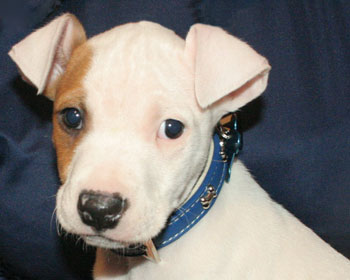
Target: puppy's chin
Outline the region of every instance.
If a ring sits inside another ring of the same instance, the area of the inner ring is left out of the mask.
[[[96,247],[104,248],[109,249],[116,249],[125,248],[131,245],[123,242],[116,241],[106,238],[102,236],[94,235],[96,236],[82,236],[83,240],[89,245]]]

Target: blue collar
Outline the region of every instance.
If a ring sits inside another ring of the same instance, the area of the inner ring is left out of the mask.
[[[191,229],[201,218],[203,218],[213,205],[215,203],[216,199],[220,192],[226,176],[228,167],[227,162],[223,161],[220,154],[220,140],[217,134],[214,137],[214,149],[212,159],[207,173],[203,181],[197,190],[185,204],[181,206],[180,210],[175,211],[170,217],[165,228],[153,241],[156,248],[159,249],[164,247],[178,239]]]
[[[117,254],[127,256],[145,256],[153,260],[158,261],[157,250],[166,246],[177,240],[187,232],[204,217],[214,204],[222,188],[224,181],[229,181],[231,168],[234,158],[238,153],[241,148],[241,136],[237,129],[237,121],[235,117],[230,128],[226,128],[222,126],[218,126],[217,131],[213,138],[214,146],[212,159],[206,175],[203,181],[197,190],[184,205],[182,205],[180,210],[175,210],[169,218],[165,227],[161,233],[151,241],[144,244],[127,248],[117,249],[111,250]]]

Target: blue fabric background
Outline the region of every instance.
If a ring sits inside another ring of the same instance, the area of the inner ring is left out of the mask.
[[[240,157],[246,164],[263,187],[278,201],[342,253],[350,257],[350,143],[349,139],[350,87],[350,2],[345,0],[323,1],[290,0],[248,1],[244,0],[228,1],[221,0],[189,1],[142,1],[122,0],[118,1],[78,0],[15,0],[1,2],[0,11],[0,237],[0,279],[90,279],[94,249],[85,249],[71,237],[57,237],[54,213],[55,194],[59,185],[51,139],[51,102],[42,97],[35,96],[35,90],[21,81],[14,65],[6,54],[10,47],[32,31],[59,14],[69,11],[77,15],[86,29],[89,37],[119,24],[146,19],[158,22],[185,36],[192,23],[199,22],[220,26],[246,41],[268,58],[272,66],[268,89],[262,97],[243,108],[239,115],[241,127],[244,132],[244,150]]]

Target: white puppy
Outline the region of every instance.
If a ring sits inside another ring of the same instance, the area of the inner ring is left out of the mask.
[[[229,148],[235,147],[234,126],[213,137],[214,128],[222,116],[241,107],[262,93],[266,87],[270,67],[267,61],[245,43],[216,27],[199,24],[192,26],[185,41],[169,30],[155,23],[143,22],[122,25],[87,40],[82,26],[73,15],[64,14],[30,35],[12,48],[10,55],[18,66],[23,77],[54,102],[53,122],[54,126],[53,140],[57,151],[59,172],[62,183],[57,196],[57,218],[66,231],[81,236],[88,244],[99,247],[93,276],[97,279],[290,279],[350,279],[350,263],[283,208],[270,199],[239,161],[234,161],[229,179],[232,152]],[[130,256],[144,254],[157,262],[152,262],[142,256]]]

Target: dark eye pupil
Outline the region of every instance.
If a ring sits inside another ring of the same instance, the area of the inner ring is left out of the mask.
[[[82,122],[82,118],[81,113],[78,109],[74,108],[67,108],[62,111],[63,117],[63,121],[65,125],[69,128],[78,129],[80,128]]]
[[[165,132],[166,136],[172,139],[178,138],[182,134],[184,126],[181,122],[173,119],[167,119],[165,125]]]

